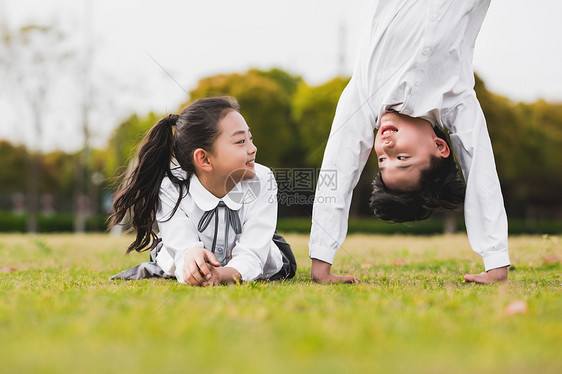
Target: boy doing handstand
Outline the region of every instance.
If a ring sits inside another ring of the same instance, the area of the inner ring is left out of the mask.
[[[486,273],[465,275],[465,281],[483,283],[507,281],[509,263],[507,239],[507,220],[490,140],[484,116],[474,91],[474,74],[472,66],[474,44],[489,5],[489,0],[462,1],[442,0],[431,1],[399,0],[394,1],[384,0],[376,3],[366,36],[361,45],[353,76],[340,97],[320,172],[336,172],[337,188],[318,183],[309,246],[312,263],[312,279],[318,282],[356,282],[357,278],[332,275],[331,268],[335,254],[345,238],[352,193],[373,147],[377,155],[380,173],[374,181],[371,207],[379,218],[396,222],[414,221],[428,218],[435,209],[452,209],[463,201],[467,233],[472,249],[483,258]],[[460,164],[466,185],[459,176],[452,150]],[[450,145],[441,129],[447,129],[451,141]]]

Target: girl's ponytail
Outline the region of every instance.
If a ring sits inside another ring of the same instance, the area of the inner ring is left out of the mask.
[[[114,213],[109,217],[110,227],[122,223],[128,213],[136,233],[136,240],[127,248],[127,253],[134,250],[139,252],[150,249],[156,244],[157,237],[153,230],[158,203],[159,191],[162,180],[166,174],[170,175],[170,165],[174,138],[173,131],[179,116],[175,114],[171,114],[156,123],[145,137],[138,151],[137,162],[130,175],[125,177],[120,189],[117,193],[113,203]]]

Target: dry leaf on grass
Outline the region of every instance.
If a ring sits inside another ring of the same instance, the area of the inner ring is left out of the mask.
[[[549,264],[558,263],[562,262],[562,258],[559,255],[555,254],[548,254],[543,257],[543,263],[545,264]]]
[[[504,309],[502,314],[505,316],[509,316],[517,314],[522,314],[527,312],[528,307],[526,302],[522,300],[515,300],[508,304],[506,308]]]
[[[402,266],[406,265],[406,262],[401,258],[397,258],[393,263],[394,266]]]

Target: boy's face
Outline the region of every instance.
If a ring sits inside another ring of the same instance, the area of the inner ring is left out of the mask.
[[[382,178],[386,186],[391,190],[406,191],[411,191],[418,188],[421,171],[429,167],[432,156],[445,158],[449,156],[450,150],[446,142],[437,136],[429,122],[420,118],[415,118],[392,112],[388,112],[381,117],[380,126],[375,138],[374,148],[378,158],[378,163]]]

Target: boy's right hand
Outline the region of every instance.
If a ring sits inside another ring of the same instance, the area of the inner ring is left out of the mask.
[[[311,268],[311,276],[313,281],[317,283],[327,284],[328,283],[360,283],[359,279],[352,276],[338,276],[331,273],[331,267],[332,265],[326,262],[313,258]]]
[[[187,285],[198,286],[203,285],[207,280],[211,278],[211,265],[217,267],[221,266],[214,254],[210,251],[201,247],[192,248],[185,256],[184,259],[183,273],[184,281]]]

